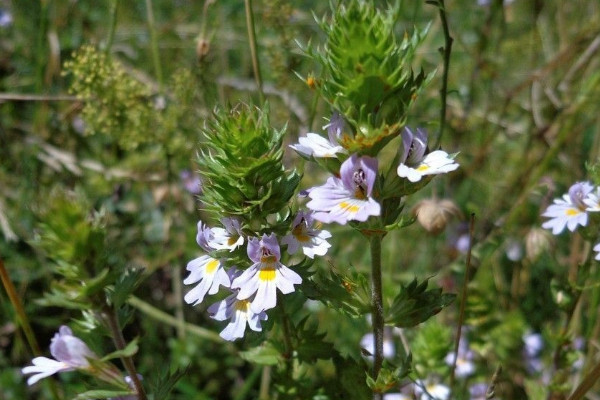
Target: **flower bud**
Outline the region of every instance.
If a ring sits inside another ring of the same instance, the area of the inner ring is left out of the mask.
[[[199,37],[196,44],[196,53],[197,57],[200,62],[204,59],[209,52],[210,50],[210,41],[203,37]]]
[[[412,212],[416,217],[421,226],[428,232],[434,235],[441,233],[445,228],[452,216],[459,216],[463,215],[453,201],[446,199],[439,200],[437,199],[426,199],[421,201],[413,208]]]

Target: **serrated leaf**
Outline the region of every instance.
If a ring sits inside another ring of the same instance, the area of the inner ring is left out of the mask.
[[[272,343],[266,342],[259,346],[246,351],[239,353],[241,358],[247,361],[255,364],[264,365],[275,365],[283,361],[283,357],[279,350],[274,347]]]
[[[428,280],[420,283],[415,279],[407,286],[402,285],[400,292],[393,301],[391,306],[386,314],[385,320],[387,324],[399,327],[410,327],[415,326],[425,321],[442,310],[453,302],[456,296],[455,294],[442,293],[442,290],[438,288],[427,290]]]
[[[128,269],[118,278],[113,287],[107,290],[107,296],[110,302],[118,309],[123,305],[141,282],[143,274],[143,269]]]

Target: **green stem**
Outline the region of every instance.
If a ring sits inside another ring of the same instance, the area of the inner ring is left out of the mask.
[[[127,346],[118,320],[116,312],[108,307],[107,306],[102,315],[109,328],[115,346],[118,350],[122,350]],[[134,364],[132,358],[128,356],[122,356],[121,360],[131,379],[135,388],[139,400],[147,400],[147,396],[139,378]]]
[[[381,261],[381,249],[382,235],[375,234],[370,237],[371,265],[372,313],[372,320],[374,339],[374,356],[373,379],[376,380],[383,363],[383,340],[384,328],[383,305],[382,280]],[[381,398],[382,394],[376,394]]]
[[[447,95],[448,79],[451,51],[453,42],[453,38],[450,35],[444,0],[438,0],[438,7],[444,35],[445,44],[443,48],[443,58],[444,68],[442,80],[442,86],[440,90],[441,101],[440,114],[440,125],[439,132],[436,137],[432,149],[437,149],[439,148],[446,123]]]
[[[470,218],[469,237],[469,244],[466,262],[465,276],[464,278],[461,295],[461,299],[459,311],[459,315],[454,352],[454,360],[451,368],[450,385],[451,391],[454,386],[456,364],[458,359],[458,354],[463,325],[465,314],[465,308],[468,290],[468,283],[470,275],[471,265],[471,256],[474,234],[475,213],[472,213]]]
[[[163,81],[162,70],[160,62],[158,42],[156,31],[155,22],[152,5],[152,0],[146,0],[147,19],[151,37],[151,45],[152,57],[156,76],[159,86],[159,91],[162,92],[163,90]]]
[[[25,312],[23,305],[6,269],[3,260],[0,258],[0,279],[6,291],[10,301],[16,312],[18,321],[25,335],[27,341],[35,357],[43,356],[36,339],[35,335]],[[60,398],[55,382],[50,379],[46,381],[54,399],[59,400]]]
[[[105,49],[104,50],[105,54],[109,54],[113,43],[116,29],[117,13],[118,0],[111,0],[110,8],[110,15],[109,30]]]
[[[128,304],[132,306],[151,318],[162,323],[175,327],[178,327],[179,321],[169,314],[134,296],[129,297]],[[207,329],[185,322],[184,327],[187,333],[194,335],[198,337],[218,343],[222,343],[223,339],[216,333]]]
[[[269,400],[269,390],[271,379],[271,366],[267,365],[262,368],[261,381],[259,391],[258,400]]]
[[[257,54],[257,44],[256,40],[255,31],[254,21],[252,9],[252,0],[245,0],[246,21],[248,33],[252,62],[259,98],[261,105],[264,104],[265,100],[263,89],[262,80],[260,69],[260,66]]]

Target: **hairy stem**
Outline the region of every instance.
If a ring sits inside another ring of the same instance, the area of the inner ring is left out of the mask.
[[[372,320],[374,339],[374,348],[375,352],[374,356],[373,379],[376,379],[381,369],[383,361],[383,340],[384,328],[383,305],[382,283],[381,260],[381,248],[382,236],[375,234],[370,237],[371,265],[372,315]]]
[[[263,91],[262,76],[261,78],[260,66],[257,54],[257,45],[255,33],[254,19],[252,9],[252,0],[245,0],[246,21],[248,33],[252,62],[260,103],[264,104],[265,100]]]
[[[127,346],[120,326],[116,312],[110,308],[106,307],[103,314],[104,319],[108,326],[115,346],[118,350],[122,350]],[[139,400],[147,400],[147,396],[139,378],[134,364],[132,358],[128,356],[122,356],[121,360],[131,379],[135,388]]]
[[[441,103],[440,112],[440,124],[439,131],[436,137],[432,148],[437,149],[439,148],[446,123],[447,95],[448,79],[451,51],[453,42],[453,38],[450,35],[444,0],[438,0],[437,5],[442,25],[445,43],[444,47],[440,50],[443,52],[443,61],[444,67],[442,79],[442,86],[440,90]]]
[[[32,351],[35,356],[42,356],[42,354],[24,309],[23,305],[6,269],[3,260],[0,258],[0,278],[8,296],[10,301],[14,308],[20,325],[25,335],[27,341]],[[59,400],[60,398],[55,382],[52,380],[46,380],[54,399]]]

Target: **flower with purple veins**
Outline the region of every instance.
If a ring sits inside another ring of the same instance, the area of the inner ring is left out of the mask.
[[[244,237],[242,236],[240,223],[237,219],[231,218],[222,218],[221,221],[225,228],[211,228],[212,235],[209,241],[209,246],[217,250],[227,249],[231,251],[244,243]]]
[[[70,328],[63,325],[51,340],[50,351],[54,359],[43,357],[35,357],[32,361],[33,365],[22,368],[22,374],[35,374],[28,378],[27,384],[31,385],[44,378],[59,372],[70,371],[76,369],[84,369],[90,366],[88,358],[92,358],[97,359],[97,357],[82,340],[74,336]]]
[[[397,171],[398,175],[403,178],[407,178],[410,182],[417,182],[421,180],[423,176],[432,175],[450,172],[456,170],[459,165],[445,151],[439,150],[426,154],[427,148],[427,131],[417,128],[416,134],[411,131],[407,126],[402,133],[403,151]]]
[[[200,282],[184,296],[185,303],[196,305],[202,302],[207,293],[211,295],[216,294],[221,286],[230,287],[231,283],[227,274],[220,261],[208,255],[204,255],[191,261],[187,265],[186,270],[190,272],[187,278],[182,283],[189,285]]]
[[[587,207],[585,211],[594,212],[599,212],[600,210],[600,187],[597,187],[595,191],[592,190],[583,200],[583,201]]]
[[[248,257],[255,263],[232,281],[231,289],[240,289],[237,295],[237,300],[246,300],[254,295],[253,299],[250,303],[250,310],[256,314],[276,306],[276,290],[279,289],[284,294],[288,294],[294,291],[294,285],[302,283],[302,278],[295,272],[284,265],[280,261],[280,247],[274,233],[268,236],[264,234],[262,239],[254,238],[249,239],[247,250]]]
[[[240,300],[237,297],[237,290],[225,299],[211,305],[208,309],[211,318],[219,321],[230,320],[229,324],[225,328],[219,335],[224,339],[230,341],[235,340],[244,336],[246,325],[252,330],[257,332],[262,330],[261,322],[268,319],[267,315],[263,310],[259,313],[254,313],[250,307],[250,302],[248,299]],[[228,272],[230,279],[235,280],[242,272],[233,267]]]
[[[578,225],[587,226],[588,217],[586,210],[587,206],[584,200],[593,189],[593,186],[587,182],[578,182],[570,187],[568,194],[564,194],[562,199],[555,199],[554,204],[550,205],[541,216],[552,218],[541,225],[546,229],[551,229],[554,235],[560,234],[566,226],[572,232],[576,229]]]
[[[324,185],[312,188],[309,194],[310,200],[306,206],[316,212],[312,215],[315,219],[325,223],[336,222],[343,225],[350,220],[365,221],[371,216],[380,216],[380,205],[371,196],[377,173],[377,159],[365,156],[359,158],[355,153],[342,164],[340,171],[341,179],[336,177],[330,177]]]
[[[325,158],[329,158],[336,157],[336,153],[346,153],[346,151],[338,142],[344,127],[344,121],[340,114],[335,111],[330,119],[330,123],[324,126],[328,131],[328,139],[327,139],[316,133],[309,133],[304,137],[299,137],[299,144],[290,145],[290,147],[306,157]]]
[[[189,285],[199,282],[196,286],[185,295],[184,299],[186,303],[196,305],[202,302],[207,293],[212,295],[218,292],[219,286],[230,287],[231,284],[230,279],[220,261],[208,255],[203,255],[187,263],[186,270],[190,273],[183,283]],[[209,228],[200,220],[198,223],[198,231],[196,239],[199,246],[204,250],[208,252],[215,249],[212,245],[214,238],[213,230]]]
[[[326,240],[332,236],[330,232],[326,230],[318,230],[313,228],[314,219],[311,211],[307,212],[300,210],[296,216],[292,224],[292,232],[282,238],[281,243],[288,246],[287,250],[289,254],[295,254],[300,247],[305,255],[310,258],[314,258],[315,255],[324,256],[331,246]]]

